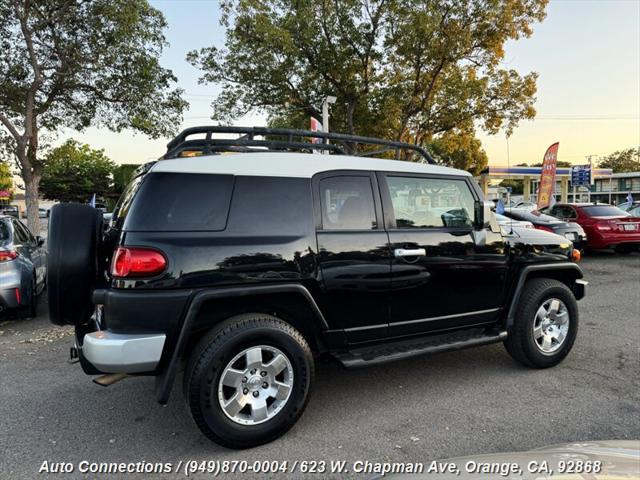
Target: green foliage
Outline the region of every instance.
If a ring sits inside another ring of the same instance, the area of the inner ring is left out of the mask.
[[[640,147],[632,147],[627,149],[615,152],[602,158],[599,163],[599,167],[604,168],[611,168],[614,173],[635,172],[640,172]]]
[[[571,162],[559,160],[557,162],[557,168],[569,168],[573,166]],[[544,162],[540,162],[536,163],[530,165],[533,167],[542,167],[543,163]],[[525,164],[521,165],[524,166],[528,166]]]
[[[136,164],[123,164],[115,167],[113,171],[113,193],[116,195],[120,195],[124,190],[130,181],[132,177],[134,172],[140,165]]]
[[[64,202],[70,202],[87,203],[95,192],[97,197],[101,197],[109,193],[112,187],[112,172],[116,165],[105,155],[103,150],[94,150],[85,144],[81,144],[71,138],[60,146],[52,150],[48,155],[40,187],[41,193],[46,199]]]
[[[167,24],[161,12],[150,6],[146,0],[43,0],[26,2],[2,2],[0,9],[0,33],[3,55],[0,61],[0,109],[15,125],[22,124],[29,108],[27,101],[29,89],[34,87],[34,77],[41,76],[36,84],[35,109],[39,127],[52,131],[64,127],[81,130],[93,124],[119,131],[124,128],[137,129],[153,137],[167,135],[175,131],[186,103],[181,99],[182,90],[175,88],[176,79],[170,71],[160,66],[159,57],[166,42],[162,32]],[[32,57],[29,42],[35,44]]]
[[[488,158],[486,153],[482,147],[480,141],[471,133],[466,132],[448,131],[432,141],[429,145],[430,151],[434,153],[441,162],[455,168],[467,170],[475,176],[479,175],[484,168],[488,165]]]
[[[12,190],[13,186],[13,177],[11,169],[9,163],[0,161],[0,190],[3,190],[7,191]]]
[[[228,122],[255,108],[270,115],[272,125],[308,128],[308,116],[320,119],[320,106],[325,96],[334,94],[339,99],[331,108],[331,130],[402,140],[427,145],[448,132],[473,132],[476,126],[492,134],[504,129],[509,134],[520,120],[533,118],[537,73],[520,74],[514,70],[501,68],[505,42],[532,34],[531,24],[544,19],[547,0],[506,0],[498,2],[483,0],[418,1],[410,0],[346,0],[291,3],[283,0],[226,0],[221,2],[224,14],[223,24],[226,28],[225,48],[210,47],[188,53],[188,60],[203,70],[202,81],[220,84],[223,90],[213,103],[213,120]],[[472,162],[467,168],[475,169],[476,145],[472,142],[461,142],[472,148],[464,157]]]

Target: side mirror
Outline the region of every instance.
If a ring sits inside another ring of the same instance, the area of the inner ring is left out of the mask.
[[[491,216],[492,214],[493,202],[489,201],[476,201],[475,204],[475,225],[474,225],[477,230],[483,230],[490,227]]]
[[[36,242],[38,247],[44,246],[45,240],[44,238],[40,236],[36,236]]]

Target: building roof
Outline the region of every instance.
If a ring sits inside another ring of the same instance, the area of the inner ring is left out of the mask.
[[[150,171],[159,172],[221,174],[227,174],[249,176],[264,176],[309,178],[318,173],[336,170],[353,170],[432,174],[466,176],[471,176],[466,171],[430,164],[343,155],[325,155],[305,153],[275,152],[252,152],[245,153],[188,157],[160,160],[153,165]]]

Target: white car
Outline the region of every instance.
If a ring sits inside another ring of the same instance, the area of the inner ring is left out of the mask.
[[[504,235],[510,234],[513,228],[519,229],[523,228],[532,229],[535,227],[531,222],[527,221],[519,220],[512,219],[503,215],[494,212],[497,221]]]

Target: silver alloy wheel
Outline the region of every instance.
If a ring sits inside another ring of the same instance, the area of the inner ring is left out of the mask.
[[[563,344],[567,336],[570,324],[569,312],[563,301],[556,298],[549,298],[543,302],[537,311],[533,324],[533,338],[536,345],[541,352],[546,355],[550,355],[556,352]]]
[[[293,369],[291,363],[285,354],[276,347],[261,345],[248,348],[242,351],[231,360],[223,371],[218,386],[218,399],[222,410],[228,418],[237,423],[244,425],[254,425],[262,423],[271,419],[278,414],[286,404],[290,396],[294,380]]]

